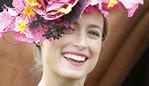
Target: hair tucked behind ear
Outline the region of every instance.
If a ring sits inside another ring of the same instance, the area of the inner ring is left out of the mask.
[[[41,48],[38,44],[34,43],[33,46],[33,51],[34,53],[33,54],[35,59],[34,62],[35,60],[34,70],[38,72],[38,73],[42,73],[43,72],[43,68],[42,57]]]

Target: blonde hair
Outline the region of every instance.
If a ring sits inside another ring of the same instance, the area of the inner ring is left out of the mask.
[[[35,63],[33,69],[34,70],[38,72],[38,73],[42,73],[43,71],[43,65],[42,58],[41,47],[35,43],[33,45],[33,51],[34,63]]]

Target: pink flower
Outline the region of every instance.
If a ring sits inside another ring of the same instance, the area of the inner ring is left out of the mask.
[[[74,6],[79,1],[77,0],[33,0],[40,4],[41,5],[36,5],[32,6],[33,10],[36,12],[40,15],[42,15],[45,19],[52,20],[56,19],[64,15],[69,13]],[[32,2],[31,4],[31,2],[28,4],[32,5],[34,3]]]
[[[19,32],[11,32],[13,33],[13,37],[16,39],[14,40],[21,41],[29,43],[30,43],[34,42],[32,41],[33,39],[28,37],[24,34],[20,34]]]
[[[0,13],[0,23],[1,21],[0,26],[0,31],[1,33],[4,32],[12,31],[12,28],[11,28],[13,25],[15,18],[16,17],[12,15],[16,15],[14,11],[12,10],[14,9],[9,8],[4,10],[2,10],[4,11]],[[6,11],[7,10],[9,11]],[[10,15],[10,13],[11,13],[11,14]]]
[[[22,36],[20,37],[26,38],[31,38],[29,39],[33,38],[32,34],[29,28],[28,27],[28,23],[29,21],[27,19],[19,17],[18,16],[15,20],[15,24],[13,30],[14,34],[15,32],[14,36]],[[20,39],[21,42],[21,38]],[[15,35],[16,34],[18,35]],[[16,38],[17,37],[15,37],[15,38]]]
[[[12,5],[13,5],[16,12],[22,16],[26,17],[31,18],[35,16],[35,14],[33,10],[33,9],[25,2],[29,0],[13,0]]]
[[[39,30],[31,30],[33,37],[33,41],[32,39],[33,42],[40,41],[44,41],[42,40],[47,39],[42,35],[44,34],[46,29],[44,28],[39,28]]]
[[[13,32],[13,37],[14,35],[15,40],[20,41],[27,42],[28,43],[32,43],[38,41],[42,41],[47,38],[43,37],[44,31],[43,29],[40,30],[30,30],[30,34],[32,34],[32,37],[27,37],[26,34],[21,34],[18,32]]]
[[[92,5],[90,6],[95,6],[95,4],[104,16],[105,17],[107,18],[109,15],[108,11],[103,8],[107,7],[108,6],[104,4],[109,2],[109,0],[89,0],[88,4],[87,5],[87,6]]]
[[[5,7],[6,9],[2,10],[4,11],[0,13],[0,37],[2,37],[4,33],[8,32],[12,32],[15,39],[19,41],[22,41],[30,43],[38,41],[41,41],[47,38],[43,36],[47,30],[47,29],[46,25],[42,25],[37,28],[30,28],[28,27],[33,20],[36,20],[36,14],[41,16],[48,20],[54,20],[63,16],[71,12],[72,8],[77,4],[79,0],[13,0],[12,6],[13,4],[14,8],[10,8],[6,6]],[[85,9],[89,6],[93,6],[96,5],[97,7],[106,18],[109,14],[109,11],[113,10],[121,6],[128,12],[128,16],[130,17],[133,16],[134,12],[135,12],[139,5],[144,3],[143,0],[82,0],[82,1],[80,0],[79,5],[81,2],[82,8],[78,8],[78,9],[82,9],[81,11],[81,15]]]
[[[143,5],[144,1],[142,0],[103,0],[103,10],[107,11],[108,13],[109,10],[113,10],[121,6],[122,7],[126,10],[127,10],[128,14],[128,17],[132,17],[134,13],[138,8],[140,4]],[[112,4],[113,6],[112,7],[108,7],[107,4],[108,6],[111,1],[115,1],[116,2]],[[106,5],[105,6],[105,4],[106,4]]]
[[[144,1],[142,0],[119,0],[127,11],[128,13],[128,17],[129,17],[133,16],[134,12],[135,12],[139,5],[140,4],[142,4],[143,6]]]

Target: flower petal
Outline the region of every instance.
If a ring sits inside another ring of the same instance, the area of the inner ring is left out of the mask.
[[[12,16],[17,16],[19,14],[12,8],[8,8],[8,13]]]
[[[109,3],[109,0],[103,0],[104,4],[102,5],[103,9],[101,10],[104,10],[108,12],[113,10],[121,6],[128,12],[128,17],[132,17],[135,11],[136,11],[140,4],[143,5],[144,1],[142,0],[116,0],[118,1],[117,4],[116,4],[112,7],[107,7],[107,3]]]
[[[119,0],[124,6],[126,9],[130,9],[136,5],[137,3],[137,5],[142,4],[142,6],[144,2],[142,1],[144,0]]]
[[[128,10],[128,17],[132,17],[134,13],[139,6],[139,5],[136,4],[136,5],[132,7],[132,8]]]
[[[24,1],[26,0],[13,0],[12,4],[15,8],[16,10],[21,11],[23,10],[25,6]]]
[[[66,14],[67,14],[71,11],[72,7],[74,7],[77,3],[79,0],[48,0],[42,1],[44,0],[38,0],[42,6],[41,7],[35,6],[32,7],[34,11],[38,13],[38,14],[43,16],[45,19],[49,20],[53,20],[61,17]]]
[[[25,34],[21,34],[18,32],[13,32],[13,37],[14,35],[15,40],[20,41],[31,43],[33,42],[33,39],[26,37],[26,35]]]
[[[102,3],[102,0],[89,0],[89,4],[93,6],[94,5]]]
[[[45,34],[45,30],[39,30],[41,31],[35,30],[30,31],[32,32],[33,37],[34,41],[33,39],[34,43],[36,41],[42,41],[46,38],[44,37],[43,36],[44,32]]]
[[[144,1],[142,0],[118,0],[123,4],[124,8],[128,11],[128,17],[132,17],[134,13],[139,6],[139,4],[142,4],[143,6]]]
[[[14,17],[12,17],[5,9],[4,11],[0,13],[0,23],[1,21],[0,26],[0,32],[4,32],[8,30],[9,26],[11,26],[12,23],[14,19]]]

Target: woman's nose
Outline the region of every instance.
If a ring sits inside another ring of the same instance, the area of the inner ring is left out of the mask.
[[[80,50],[83,50],[87,48],[88,46],[87,42],[87,38],[85,34],[81,33],[83,34],[76,35],[76,37],[72,44],[74,44],[72,45]]]

